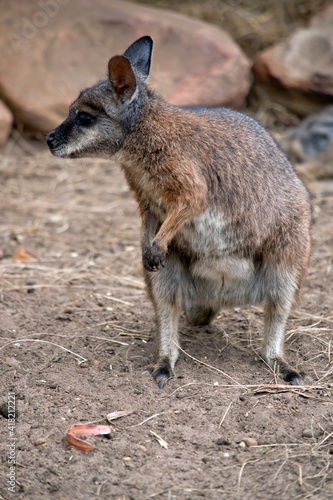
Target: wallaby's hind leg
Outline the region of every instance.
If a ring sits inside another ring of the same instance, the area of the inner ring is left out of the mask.
[[[150,297],[154,305],[157,322],[158,344],[157,348],[158,354],[158,358],[157,362],[151,371],[153,376],[160,388],[163,388],[166,382],[174,376],[173,369],[178,357],[178,325],[181,308],[181,298],[180,283],[181,265],[180,261],[176,256],[168,255],[165,268],[161,269],[154,273],[145,271],[145,279]]]
[[[290,367],[284,358],[284,339],[286,323],[289,315],[295,293],[298,287],[294,279],[285,272],[282,272],[278,269],[274,269],[267,284],[268,286],[268,291],[266,299],[264,317],[264,335],[261,353],[264,359],[272,369],[277,369],[284,380],[297,385],[301,384],[303,380],[302,375]]]
[[[173,369],[178,358],[178,323],[180,312],[180,310],[177,305],[172,305],[171,303],[159,304],[155,308],[156,312],[158,333],[158,360],[153,369],[152,374],[157,383],[160,388],[163,388],[165,384],[169,379],[174,377]]]

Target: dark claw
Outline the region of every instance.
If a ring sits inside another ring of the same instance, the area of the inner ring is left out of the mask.
[[[300,375],[303,380],[304,381],[308,382],[312,382],[313,381],[312,377],[308,374],[304,372],[300,372]]]
[[[154,272],[158,271],[160,266],[165,267],[165,263],[164,256],[162,252],[156,243],[153,243],[150,248],[145,248],[143,251],[142,257],[144,268],[150,272]]]
[[[144,268],[150,272],[155,272],[158,270],[154,265],[154,267],[149,264],[146,260],[143,260],[143,262]]]
[[[163,389],[166,383],[173,378],[174,378],[174,374],[170,375],[172,376],[160,378],[155,377],[155,379],[160,389]]]
[[[152,261],[151,256],[148,256],[146,251],[143,255],[143,264],[144,268],[150,272],[154,272],[158,270],[158,269],[155,263],[153,262]]]
[[[165,365],[155,368],[152,374],[160,389],[163,389],[168,380],[174,378],[174,375],[170,367],[170,366]]]
[[[293,377],[288,381],[290,381],[292,385],[302,386],[303,385],[303,381],[301,377],[297,376]]]
[[[174,374],[168,366],[164,366],[155,369],[155,371],[153,367],[149,367],[142,372],[143,377],[144,376],[153,375],[154,378],[158,385],[160,389],[163,389],[168,380],[174,378]]]

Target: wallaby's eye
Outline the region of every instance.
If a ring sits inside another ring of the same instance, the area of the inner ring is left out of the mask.
[[[80,112],[77,116],[77,117],[76,121],[78,125],[86,127],[90,126],[95,122],[95,118],[93,116],[86,112]]]

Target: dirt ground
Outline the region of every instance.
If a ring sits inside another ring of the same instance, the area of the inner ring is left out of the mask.
[[[332,266],[333,230],[333,187],[330,181],[311,184],[310,189],[314,194],[313,252],[302,304],[290,317],[287,330],[286,354],[295,367],[310,374],[314,382],[303,388],[276,385],[274,374],[264,366],[256,353],[262,334],[262,309],[253,307],[223,311],[210,327],[194,328],[181,323],[182,352],[176,368],[176,377],[161,391],[151,377],[141,374],[154,360],[154,343],[151,339],[155,328],[153,310],[144,290],[139,242],[139,219],[136,204],[117,165],[99,160],[65,160],[52,157],[42,143],[29,141],[15,134],[0,159],[1,195],[0,204],[1,342],[0,346],[1,380],[1,498],[68,500],[113,499],[277,499],[333,498],[332,339],[333,317],[333,270]],[[86,452],[68,446],[65,432],[72,424],[90,422],[106,424],[106,414],[126,409],[134,413],[114,421],[111,436],[93,436],[86,439],[98,449]],[[14,454],[16,460],[14,492],[9,490],[11,477],[10,460]],[[16,405],[15,428],[5,409],[12,409],[14,396]],[[19,246],[29,252],[27,261],[22,261],[22,252],[13,258]],[[167,441],[168,448],[161,447],[151,431]],[[246,446],[249,437],[257,446]]]

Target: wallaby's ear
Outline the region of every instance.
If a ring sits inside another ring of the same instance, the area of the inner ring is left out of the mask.
[[[133,94],[136,88],[136,79],[129,60],[123,56],[115,56],[110,59],[108,64],[109,76],[110,83],[119,99],[122,101],[129,99]]]
[[[146,80],[149,74],[151,62],[151,56],[153,45],[153,39],[149,36],[144,36],[137,40],[125,51],[124,55],[139,72],[142,77]]]

